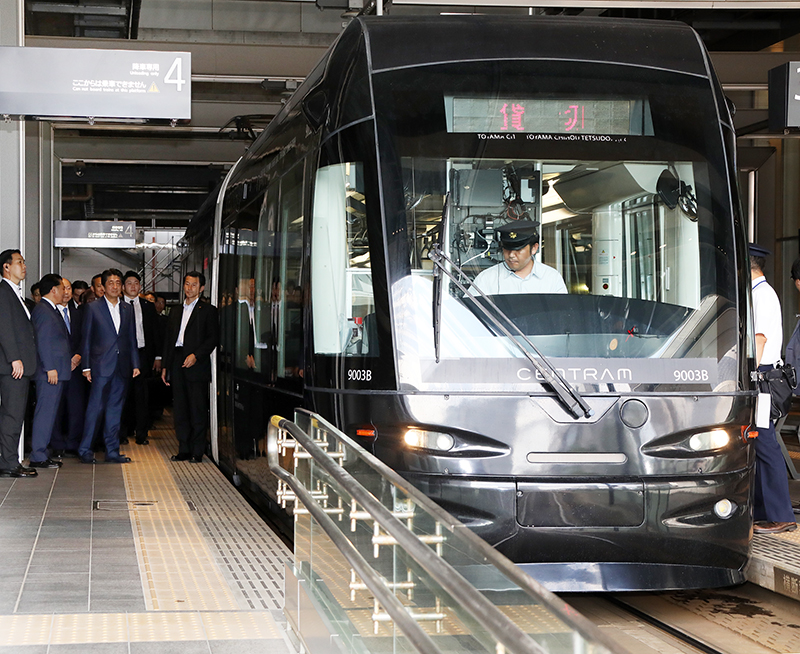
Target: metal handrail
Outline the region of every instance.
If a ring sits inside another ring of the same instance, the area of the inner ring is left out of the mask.
[[[303,409],[297,409],[296,414],[304,414],[331,432],[346,445],[359,453],[361,460],[369,465],[382,477],[398,488],[450,532],[455,533],[458,529],[459,537],[465,540],[485,558],[486,562],[495,568],[513,583],[539,599],[545,607],[564,623],[586,638],[600,644],[611,652],[621,654],[630,654],[627,650],[611,639],[593,623],[579,613],[572,607],[529,575],[521,571],[516,565],[402,477],[396,471],[368,452],[342,432],[316,413]],[[364,490],[373,502],[378,502],[369,492]],[[337,469],[343,470],[326,456]],[[379,504],[382,509],[391,515],[383,505]]]
[[[296,477],[281,467],[279,463],[277,439],[277,428],[289,431],[283,424],[295,425],[274,415],[269,426],[267,444],[268,460],[271,471],[279,478],[290,486],[298,499],[306,508],[380,603],[412,645],[422,654],[440,654],[440,650],[430,637],[405,609],[403,605],[397,597],[385,584],[378,574],[361,555],[356,548],[339,529],[331,517],[317,504],[312,495]]]
[[[313,439],[292,422],[277,416],[272,416],[267,449],[275,448],[274,461],[270,453],[270,469],[284,470],[278,465],[277,450],[277,428],[288,432],[328,474],[396,540],[398,545],[415,560],[417,564],[451,596],[458,599],[459,605],[499,643],[509,651],[518,654],[542,654],[546,651],[483,595],[475,592],[475,588],[457,571],[431,549],[387,508],[342,467],[335,462]],[[590,634],[590,640],[601,643],[612,652],[624,652],[604,637],[601,632],[586,620],[575,620],[576,613],[564,603],[552,611],[581,634]],[[420,505],[444,518],[443,523],[451,532],[462,525],[446,512],[433,510],[436,505],[418,491],[413,497]],[[379,462],[344,435],[315,414],[303,411],[325,425],[341,440],[358,451],[364,459],[374,464]],[[472,544],[484,543],[487,548],[480,548],[483,553],[494,552],[486,558],[493,561],[503,558],[467,529],[459,534],[468,539],[473,536]],[[550,600],[547,604],[559,604],[558,600]],[[391,480],[398,475],[392,471]],[[408,486],[404,482],[400,488]]]

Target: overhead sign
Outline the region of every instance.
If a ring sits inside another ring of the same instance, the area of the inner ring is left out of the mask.
[[[54,222],[54,247],[124,248],[136,248],[136,227],[134,221],[86,221],[60,220]]]
[[[134,51],[19,47],[0,47],[0,114],[50,117],[56,116],[169,119],[191,119],[191,52]]]
[[[789,62],[781,66],[769,70],[769,110],[768,114],[769,122],[769,130],[774,131],[781,131],[787,128],[800,127],[800,62]]]

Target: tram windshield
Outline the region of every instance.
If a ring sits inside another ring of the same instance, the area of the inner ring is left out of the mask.
[[[443,65],[378,73],[374,79],[387,234],[403,234],[403,261],[389,264],[399,376],[403,387],[424,390],[464,389],[527,390],[542,380],[477,303],[513,323],[577,388],[658,389],[736,390],[738,328],[732,211],[717,110],[707,81],[667,72],[599,64],[516,61]],[[436,246],[466,274],[460,285],[446,278],[440,299],[441,316],[434,330],[434,265],[427,255]],[[532,257],[530,266],[517,267],[525,255]],[[433,341],[441,343],[437,363]]]

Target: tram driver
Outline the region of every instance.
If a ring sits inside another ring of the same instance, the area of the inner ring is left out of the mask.
[[[538,223],[528,220],[518,220],[506,224],[495,230],[503,253],[504,261],[479,273],[472,284],[488,295],[539,293],[566,294],[567,289],[561,274],[555,269],[536,260],[535,256],[539,249]]]

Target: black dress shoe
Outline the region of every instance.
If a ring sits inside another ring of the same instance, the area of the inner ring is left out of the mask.
[[[34,468],[60,468],[62,465],[62,463],[48,458],[43,461],[31,461],[30,466]]]
[[[127,463],[131,462],[131,458],[123,455],[116,456],[106,456],[105,461],[107,463]]]
[[[123,437],[119,439],[119,443],[122,445],[123,444],[127,444],[129,443],[129,439],[127,437]]]
[[[192,456],[188,454],[178,453],[180,454],[173,455],[170,460],[173,461],[188,461],[191,457]]]
[[[81,463],[89,464],[93,464],[97,463],[97,460],[93,457],[95,456],[80,456],[80,459]]]
[[[136,444],[141,445],[147,445],[149,444],[149,440],[145,438],[146,439],[136,439]]]
[[[65,450],[61,449],[54,449],[51,454],[51,458],[60,460],[64,455]]]
[[[35,477],[39,475],[36,470],[29,468],[25,468],[19,465],[17,468],[10,470],[0,470],[0,478],[20,478]]]
[[[202,455],[198,456],[192,456],[189,460],[190,462],[197,463],[202,463],[203,459]]]

